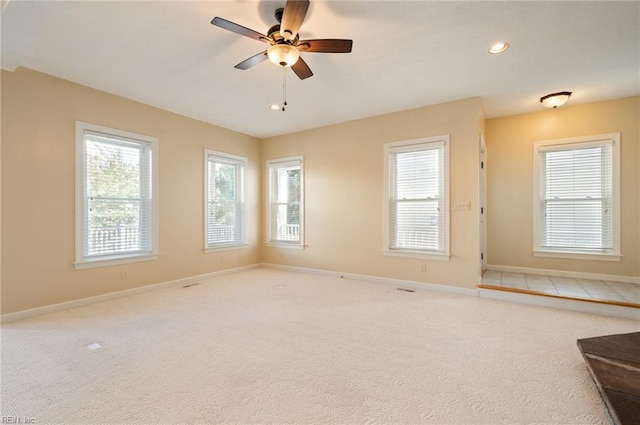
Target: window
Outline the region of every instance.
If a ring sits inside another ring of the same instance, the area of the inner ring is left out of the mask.
[[[157,183],[157,139],[76,121],[77,176],[76,181],[76,269],[109,265],[135,261],[157,259]]]
[[[246,158],[205,149],[205,200],[206,204],[205,209],[206,213],[205,228],[205,250],[235,246],[245,245],[245,225],[244,174],[246,166]]]
[[[385,234],[385,255],[414,256],[442,260],[449,260],[449,135],[385,144]]]
[[[605,260],[620,260],[619,215],[619,133],[580,138],[538,142],[534,143],[534,255],[568,258],[597,258]]]
[[[303,206],[303,163],[302,156],[277,160],[267,161],[269,186],[268,235],[268,243],[289,246],[304,247],[303,228],[304,211]]]

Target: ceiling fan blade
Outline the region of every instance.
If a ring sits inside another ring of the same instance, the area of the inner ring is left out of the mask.
[[[282,17],[280,31],[281,36],[288,40],[294,40],[305,17],[309,6],[309,0],[287,0]]]
[[[303,80],[312,76],[313,76],[313,72],[311,71],[309,67],[304,60],[300,57],[295,64],[291,66],[291,68],[298,77],[302,80]]]
[[[318,39],[316,40],[303,40],[298,42],[297,47],[300,51],[309,52],[334,53],[351,53],[353,41],[345,39]]]
[[[270,42],[269,38],[265,35],[235,23],[219,17],[215,17],[211,22],[211,24],[230,31],[238,34],[244,36],[260,41],[267,43],[271,43]]]
[[[235,68],[243,70],[246,70],[264,61],[268,58],[266,50],[262,52],[257,54],[235,65]]]

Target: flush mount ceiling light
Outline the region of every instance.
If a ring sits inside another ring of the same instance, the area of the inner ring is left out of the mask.
[[[564,91],[560,92],[549,94],[540,98],[540,101],[545,107],[554,109],[565,104],[573,92]]]
[[[275,44],[268,48],[267,53],[268,59],[273,63],[277,65],[285,67],[289,67],[293,65],[298,61],[299,57],[299,52],[297,48],[291,45],[285,44]]]
[[[281,109],[281,106],[277,104],[271,104],[270,106],[269,104],[269,109],[273,111],[276,111]]]
[[[509,44],[505,42],[497,42],[490,47],[488,51],[491,54],[496,54],[501,53],[505,51],[509,48]]]

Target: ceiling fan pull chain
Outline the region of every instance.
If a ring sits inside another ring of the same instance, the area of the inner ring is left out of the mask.
[[[282,110],[284,113],[285,109],[285,106],[287,106],[286,95],[286,67],[284,66],[282,66],[283,74],[283,105]]]

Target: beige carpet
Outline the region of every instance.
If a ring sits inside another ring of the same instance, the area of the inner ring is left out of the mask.
[[[637,331],[640,324],[627,320],[425,291],[403,292],[387,285],[270,269],[257,269],[212,279],[190,288],[174,287],[3,325],[1,337],[2,367],[2,415],[40,424],[121,424],[288,423],[302,424],[339,423],[542,424],[610,424],[610,419],[577,349],[576,339],[607,334]],[[102,348],[87,348],[97,342]]]

